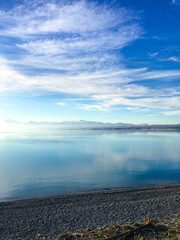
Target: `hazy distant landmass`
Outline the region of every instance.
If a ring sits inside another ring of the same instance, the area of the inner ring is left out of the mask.
[[[101,126],[101,129],[112,130],[146,130],[150,131],[159,130],[180,130],[180,124],[170,124],[168,125],[141,125],[125,126],[126,125],[122,126],[117,126],[117,125],[112,127],[108,126],[105,126],[103,129]],[[97,129],[99,128],[94,128]]]
[[[108,122],[92,121],[80,120],[78,121],[64,121],[60,122],[60,121],[55,122],[47,121],[31,121],[23,123],[23,124],[27,124],[42,125],[60,125],[69,126],[67,125],[74,126],[106,126],[133,126],[136,124],[124,123],[119,122],[115,123]],[[7,122],[5,123],[22,123],[20,122],[9,119],[5,121]],[[143,123],[142,125],[144,125]]]
[[[74,126],[134,126],[134,124],[126,123],[122,123],[120,122],[116,123],[112,123],[108,122],[108,123],[97,121],[92,121],[81,120],[77,121],[71,121],[55,122],[45,122],[47,121],[41,122],[34,122],[32,121],[27,123],[34,124],[41,124],[56,125],[60,125],[69,126],[67,125]]]
[[[145,123],[141,124],[136,124],[117,122],[117,123],[94,121],[78,120],[80,121],[66,121],[58,122],[42,121],[36,122],[38,121],[31,121],[23,123],[16,121],[8,119],[7,121],[6,119],[6,123],[11,124],[22,124],[27,126],[31,125],[32,126],[52,126],[69,129],[73,128],[78,129],[83,129],[102,130],[152,130],[150,131],[157,130],[180,130],[180,124],[163,124],[165,125],[157,124],[153,124],[149,125]]]

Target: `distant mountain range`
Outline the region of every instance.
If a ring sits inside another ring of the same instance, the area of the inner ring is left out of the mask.
[[[145,124],[135,124],[116,122],[118,123],[108,123],[96,121],[85,121],[87,120],[71,121],[56,122],[42,121],[39,122],[35,121],[31,121],[23,123],[9,119],[5,121],[7,122],[5,123],[14,124],[23,124],[27,126],[47,126],[53,126],[68,129],[83,129],[102,130],[146,130],[150,131],[157,130],[175,130],[180,131],[180,124],[166,124],[162,125],[158,124],[151,125]]]
[[[134,126],[134,124],[124,123],[119,122],[117,123],[108,123],[97,121],[92,121],[81,120],[77,121],[69,121],[57,122],[41,121],[40,122],[34,121],[30,121],[23,124],[36,124],[40,125],[38,124],[45,125],[73,125],[82,126],[86,125],[91,126],[89,125],[94,126]],[[9,119],[5,121],[7,122],[5,123],[16,123],[18,124],[22,122],[15,121],[10,119]]]

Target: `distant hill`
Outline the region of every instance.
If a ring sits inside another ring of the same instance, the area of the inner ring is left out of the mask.
[[[117,123],[108,123],[97,121],[92,121],[81,120],[77,121],[69,121],[57,122],[41,121],[40,122],[34,121],[30,121],[25,123],[25,124],[42,125],[57,125],[74,126],[134,126],[134,124],[124,123],[119,122]],[[5,121],[7,122],[5,123],[21,123],[16,121],[14,121],[9,119]]]
[[[120,122],[114,123],[108,123],[97,121],[85,121],[87,120],[71,121],[56,122],[42,121],[38,122],[36,121],[32,121],[24,123],[19,122],[8,119],[7,121],[6,119],[6,123],[11,124],[22,124],[26,126],[43,126],[41,127],[50,126],[59,128],[72,129],[83,129],[102,130],[146,130],[150,131],[161,130],[175,130],[179,131],[180,129],[180,124],[166,124],[162,125],[158,124],[151,125],[145,124],[141,124],[137,125],[137,124],[124,123]]]
[[[109,126],[101,127],[101,129],[108,130],[132,130],[132,131],[136,130],[140,131],[138,130],[147,131],[159,131],[163,130],[172,131],[180,131],[180,124],[171,124],[167,125],[141,125],[125,126]],[[94,130],[98,130],[98,128],[94,128]]]

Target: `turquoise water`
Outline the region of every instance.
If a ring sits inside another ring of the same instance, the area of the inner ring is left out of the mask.
[[[53,132],[35,133],[23,133],[19,134],[1,133],[0,136],[0,200],[30,198],[55,195],[98,190],[106,188],[118,188],[142,186],[180,182],[180,133],[176,132],[144,132],[100,131],[90,131],[64,130],[57,133]]]

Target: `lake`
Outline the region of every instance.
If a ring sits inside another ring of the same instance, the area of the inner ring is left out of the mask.
[[[180,182],[180,132],[135,132],[92,130],[63,130],[59,131],[52,131],[28,133],[0,133],[0,201],[7,200],[29,198],[57,195],[82,192],[101,190],[105,188],[121,188],[130,187],[147,186]]]

